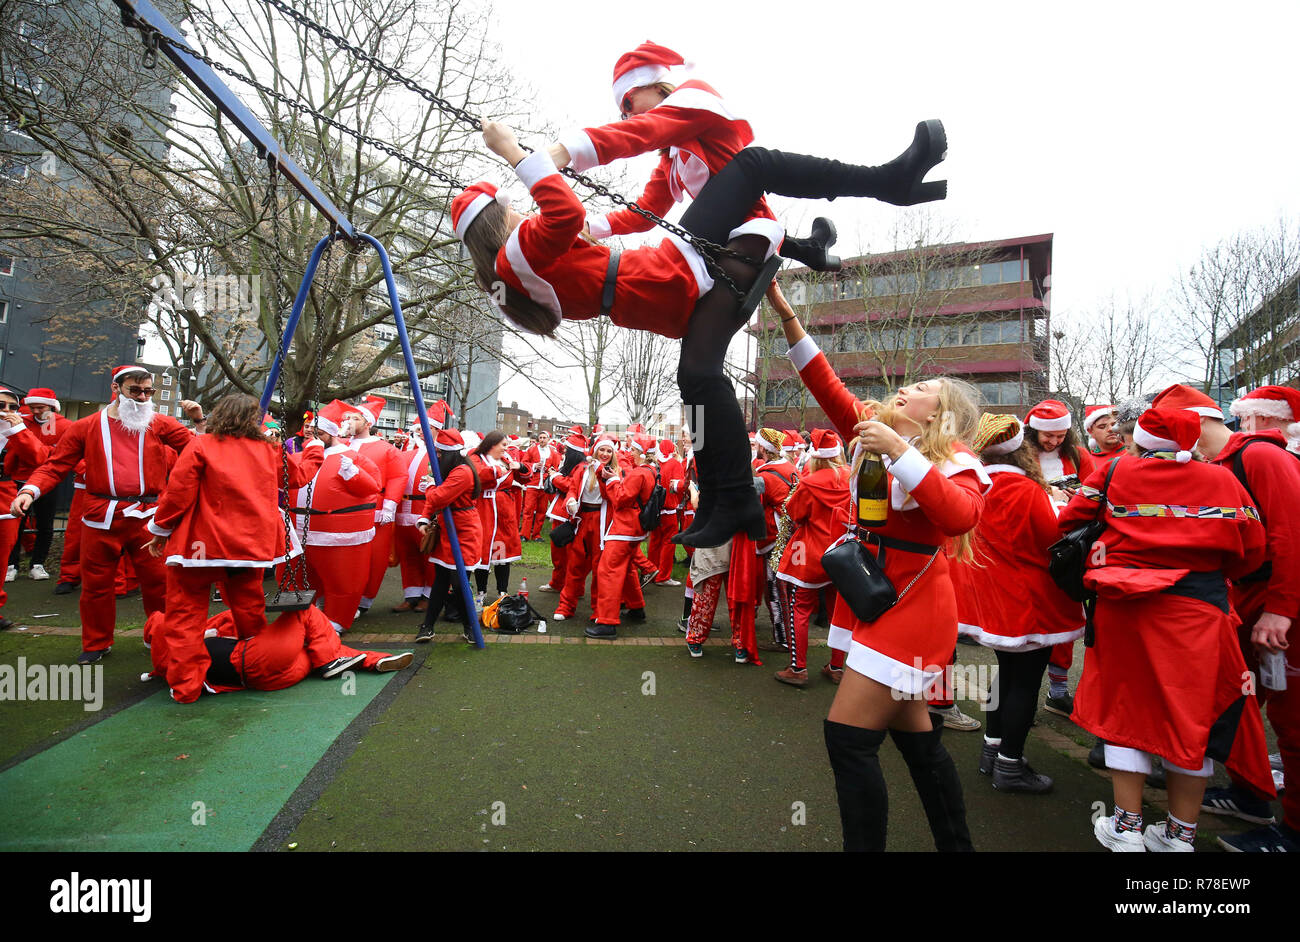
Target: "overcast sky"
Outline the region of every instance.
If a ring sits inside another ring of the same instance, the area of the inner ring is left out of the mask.
[[[1109,297],[1159,297],[1204,248],[1239,230],[1300,216],[1300,133],[1295,94],[1300,81],[1300,2],[1177,3],[1140,1],[1064,3],[748,4],[762,14],[738,15],[736,3],[558,5],[498,0],[493,34],[517,77],[532,86],[539,111],[562,126],[591,126],[617,119],[611,89],[612,65],[620,54],[648,38],[679,51],[754,129],[757,144],[872,164],[891,159],[909,142],[916,121],[937,116],[947,128],[950,156],[929,177],[949,179],[949,197],[939,210],[957,237],[972,241],[1054,232],[1052,310],[1057,318],[1086,313]],[[776,199],[773,206],[794,231],[821,212],[837,221],[843,256],[881,250],[898,209],[866,199],[800,204]],[[527,404],[539,396],[520,379],[505,383],[501,398]],[[655,163],[647,156],[632,171],[638,187]],[[656,9],[690,14],[656,22],[649,15]]]

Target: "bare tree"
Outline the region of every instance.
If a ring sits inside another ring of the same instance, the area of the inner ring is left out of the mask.
[[[678,352],[676,343],[652,332],[628,330],[618,339],[616,354],[622,381],[620,389],[629,423],[649,423],[677,394],[676,376]]]
[[[1082,419],[1084,405],[1104,402],[1112,403],[1148,392],[1152,377],[1162,365],[1168,355],[1164,331],[1167,318],[1149,299],[1118,301],[1111,297],[1094,312],[1079,316],[1058,316],[1051,340],[1052,384],[1056,396],[1072,406],[1077,419]]]

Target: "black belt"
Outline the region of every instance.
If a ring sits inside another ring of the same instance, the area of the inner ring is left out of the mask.
[[[1236,580],[1237,584],[1244,585],[1267,581],[1271,578],[1273,570],[1272,561],[1269,560],[1256,570],[1247,575]]]
[[[1226,614],[1229,612],[1228,591],[1224,575],[1219,569],[1212,571],[1196,571],[1190,572],[1173,585],[1163,590],[1166,593],[1191,598],[1211,604]]]
[[[320,515],[337,514],[367,510],[374,510],[378,504],[373,503],[352,506],[333,510],[322,510],[311,508],[290,507],[290,511],[296,514]]]
[[[426,496],[423,494],[408,494],[404,495],[403,499],[408,500],[423,500]]]
[[[579,509],[579,513],[598,512],[601,508],[601,504],[585,503],[581,503]]]
[[[612,309],[615,297],[615,288],[621,253],[619,249],[610,249],[610,254],[602,290],[600,315],[608,315]]]
[[[136,501],[148,503],[157,501],[157,495],[148,494],[134,495],[122,495],[104,494],[91,492],[91,496],[107,500],[126,501]]]
[[[859,536],[864,542],[871,543],[888,548],[923,555],[933,555],[939,550],[938,546],[907,541],[885,536],[875,532],[859,527]]]

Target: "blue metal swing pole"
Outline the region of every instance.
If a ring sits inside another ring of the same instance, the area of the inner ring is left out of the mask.
[[[264,413],[268,411],[271,397],[275,388],[292,338],[305,305],[316,270],[326,248],[335,236],[331,234],[321,239],[316,246],[305,269],[303,278],[293,304],[289,318],[261,398],[261,408]],[[282,409],[287,407],[287,403],[281,403]]]
[[[430,471],[438,485],[442,480],[438,465],[436,444],[430,428],[425,404],[419,384],[417,371],[406,330],[390,261],[385,249],[379,241],[370,235],[358,232],[358,237],[370,243],[378,253],[383,270],[413,396],[415,400],[420,423],[429,454]],[[447,535],[457,569],[467,625],[472,635],[472,642],[476,648],[483,649],[485,645],[479,626],[476,601],[469,582],[460,544],[449,507],[443,509],[443,532]],[[430,607],[435,603],[431,598]]]

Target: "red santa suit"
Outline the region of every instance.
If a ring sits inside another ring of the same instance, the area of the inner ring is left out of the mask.
[[[891,503],[884,527],[858,530],[877,543],[876,554],[883,557],[885,573],[900,593],[911,584],[896,604],[871,624],[859,621],[842,601],[835,607],[831,629],[851,634],[846,664],[855,671],[908,695],[922,695],[940,678],[954,651],[957,634],[957,609],[948,561],[941,549],[947,540],[974,529],[984,505],[984,496],[991,483],[979,460],[961,446],[942,467],[933,465],[912,447],[894,462],[886,458]],[[864,405],[846,389],[810,336],[791,347],[789,354],[803,381],[844,440],[852,439]]]
[[[346,631],[352,625],[369,576],[370,542],[374,535],[374,513],[380,498],[383,474],[371,461],[337,441],[324,450],[324,461],[308,485],[293,492],[290,503],[304,551],[309,581],[323,599],[324,611],[338,632]],[[326,417],[323,409],[317,423]]]
[[[570,486],[564,497],[565,511],[577,515],[578,523],[575,538],[567,548],[565,582],[556,611],[557,621],[574,615],[577,602],[583,595],[588,574],[592,575],[591,588],[591,606],[593,613],[598,613],[600,593],[599,563],[604,544],[602,539],[611,518],[606,491],[601,480],[600,467],[593,458],[572,472],[569,477]]]
[[[1248,496],[1231,474],[1205,463],[1174,460],[1171,453],[1165,457],[1122,456],[1110,479],[1101,553],[1090,553],[1084,585],[1097,592],[1094,646],[1085,649],[1085,665],[1075,696],[1073,722],[1098,736],[1111,745],[1161,756],[1168,765],[1196,775],[1209,757],[1224,762],[1264,797],[1274,793],[1258,704],[1241,690],[1246,668],[1238,645],[1224,577],[1236,579],[1258,567],[1264,555],[1264,532]],[[1062,512],[1058,524],[1063,533],[1097,517],[1105,470],[1098,470]],[[1178,410],[1148,410],[1138,424],[1140,430],[1154,412],[1173,413]]]
[[[452,468],[441,485],[429,487],[425,492],[425,502],[418,523],[427,523],[450,507],[453,523],[467,570],[473,568],[469,561],[482,558],[484,538],[481,518],[473,496],[475,471],[468,465],[462,464]],[[434,551],[427,561],[448,571],[457,569],[444,521]]]
[[[849,468],[840,466],[824,468],[800,476],[785,505],[785,510],[794,526],[777,568],[776,578],[782,585],[787,602],[785,606],[791,617],[790,669],[797,671],[806,670],[809,622],[817,612],[820,588],[831,585],[820,560],[828,548],[845,533],[850,521],[848,498],[849,492]],[[833,588],[826,608],[833,611],[835,595]],[[834,447],[840,448],[836,439]]]
[[[289,487],[302,487],[320,468],[324,450],[319,441],[310,442],[301,454],[282,454],[282,447],[267,440],[204,434],[193,439],[177,461],[154,515],[147,525],[150,534],[167,538],[166,563],[168,567],[165,632],[171,654],[164,668],[174,701],[192,703],[200,695],[209,660],[202,639],[214,582],[218,585],[240,637],[250,637],[266,625],[263,571],[286,561],[286,532],[278,498],[283,481],[283,461],[288,463]],[[295,545],[289,555],[302,552]]]
[[[469,460],[479,464],[481,491],[476,503],[480,517],[484,541],[477,568],[483,569],[520,560],[522,552],[512,491],[516,473],[510,469],[506,459],[495,459],[486,455],[472,454]]]
[[[421,535],[417,527],[426,495],[420,491],[421,481],[430,473],[429,456],[421,438],[417,436],[413,438],[415,445],[411,450],[401,453],[406,469],[403,481],[403,493],[395,515],[394,547],[399,564],[404,598],[408,604],[414,604],[429,593],[432,580],[428,565],[427,555],[420,552]]]
[[[639,513],[655,485],[655,473],[649,466],[641,465],[627,470],[622,476],[601,480],[601,489],[608,502],[612,517],[602,539],[598,578],[603,590],[595,610],[597,624],[618,626],[620,600],[631,610],[644,609],[645,604],[633,559],[646,535],[640,524]]]
[[[369,610],[382,584],[393,549],[396,511],[406,492],[409,467],[401,452],[385,440],[372,435],[350,439],[349,448],[366,458],[378,469],[382,479],[381,495],[373,516],[375,536],[370,542],[368,574],[360,605],[363,610]],[[368,417],[376,418],[384,400],[380,399],[378,405],[367,409]]]
[[[649,558],[656,566],[655,582],[660,585],[672,579],[675,545],[670,540],[678,532],[679,508],[688,489],[684,469],[671,443],[661,439],[656,448],[656,455],[659,465],[659,480],[665,490],[664,506],[661,512],[659,526],[651,533],[648,551]]]
[[[523,538],[535,540],[540,537],[549,498],[543,488],[543,484],[552,471],[560,469],[562,446],[556,441],[543,446],[535,442],[524,454],[522,461],[531,468],[532,472],[528,483],[524,485],[524,498],[522,532]]]
[[[107,407],[72,423],[46,461],[29,476],[25,491],[38,496],[52,489],[84,459],[86,488],[81,550],[82,588],[79,605],[82,622],[82,642],[84,651],[104,651],[112,646],[116,611],[114,584],[122,555],[129,555],[139,580],[146,613],[164,609],[167,573],[161,560],[153,558],[144,547],[152,538],[145,527],[165,486],[170,465],[194,437],[193,432],[168,415],[154,414],[145,432],[137,434],[109,415]]]
[[[0,557],[6,564],[18,538],[20,521],[8,509],[18,495],[15,470],[23,470],[40,465],[48,455],[48,449],[31,429],[29,422],[25,420],[22,425],[12,426],[0,420]],[[8,598],[4,587],[0,583],[0,612]]]
[[[73,487],[73,495],[64,532],[64,542],[60,562],[58,584],[79,584],[81,580],[80,563],[80,547],[82,531],[82,519],[85,503],[85,489],[84,462],[80,462],[74,470]]]
[[[571,519],[567,506],[569,492],[576,486],[575,476],[580,478],[585,468],[586,438],[574,431],[564,442],[564,459],[559,469],[551,472],[548,480],[554,493],[550,500],[545,513],[546,518],[552,521],[552,535],[556,526]],[[566,583],[569,545],[559,546],[552,539],[550,549],[552,572],[547,584],[555,593],[562,593]],[[568,473],[562,473],[567,466]],[[585,587],[578,597],[585,593]]]

